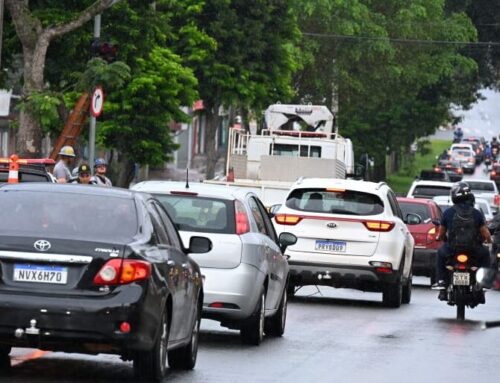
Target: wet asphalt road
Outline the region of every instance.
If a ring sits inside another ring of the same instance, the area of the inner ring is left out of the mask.
[[[322,288],[321,295],[314,287],[304,288],[289,305],[287,328],[284,338],[266,340],[258,347],[242,345],[237,332],[224,329],[215,322],[207,321],[203,323],[198,363],[194,371],[169,373],[166,382],[218,382],[373,382],[457,382],[494,380],[500,360],[496,346],[500,338],[500,329],[481,330],[482,321],[500,319],[500,292],[490,290],[487,294],[487,304],[466,312],[466,321],[461,323],[455,320],[455,309],[436,299],[436,292],[429,290],[428,278],[416,277],[416,282],[423,284],[414,288],[412,303],[397,309],[388,309],[381,305],[381,294]],[[11,375],[2,377],[1,382],[28,382],[32,383],[65,382],[135,382],[131,363],[122,363],[118,357],[105,355],[92,356],[14,349]]]

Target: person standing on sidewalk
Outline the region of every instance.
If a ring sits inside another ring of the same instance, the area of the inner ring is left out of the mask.
[[[106,177],[107,165],[107,164],[106,160],[102,158],[99,158],[95,160],[94,167],[94,175],[91,179],[91,181],[95,182],[98,186],[111,187],[112,183],[110,179]]]

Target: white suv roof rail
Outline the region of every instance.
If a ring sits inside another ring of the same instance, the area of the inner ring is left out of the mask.
[[[383,186],[388,184],[387,183],[383,181],[382,181],[378,183],[375,189],[378,190]]]

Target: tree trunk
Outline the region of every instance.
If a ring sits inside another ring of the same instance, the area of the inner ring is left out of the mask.
[[[206,111],[205,143],[205,151],[207,158],[206,179],[210,179],[214,178],[215,174],[215,168],[218,158],[217,151],[215,145],[215,141],[217,130],[219,126],[220,119],[218,113],[219,105],[215,104],[216,105],[206,105],[205,111]]]

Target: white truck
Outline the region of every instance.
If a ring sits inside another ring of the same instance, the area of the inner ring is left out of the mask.
[[[259,196],[266,206],[282,203],[291,185],[300,177],[333,178],[345,179],[347,174],[354,174],[354,157],[352,144],[350,140],[339,135],[337,130],[333,130],[333,114],[324,106],[275,104],[268,107],[265,113],[266,128],[258,134],[252,134],[232,127],[229,132],[228,149],[225,181],[208,180],[204,182],[223,184],[251,189]]]

